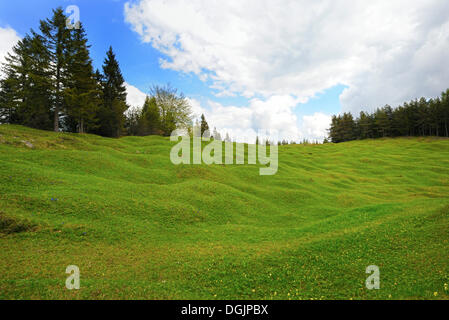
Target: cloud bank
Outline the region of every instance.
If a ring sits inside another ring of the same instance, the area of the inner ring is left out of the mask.
[[[130,84],[125,82],[125,85],[127,93],[127,103],[130,107],[130,109],[142,108],[146,98],[147,94],[146,94],[141,91],[136,87]]]
[[[5,58],[8,52],[11,52],[12,47],[21,39],[20,37],[14,29],[8,27],[4,28],[0,28],[0,65],[5,62]],[[0,74],[1,76],[1,72],[0,70]]]
[[[381,106],[388,103],[394,105],[417,96],[435,96],[446,87],[449,80],[449,69],[443,67],[449,51],[449,2],[445,0],[416,0],[412,2],[403,0],[358,1],[354,0],[321,0],[317,1],[299,0],[262,1],[258,0],[240,1],[182,0],[140,0],[125,4],[125,19],[143,39],[168,57],[161,61],[161,67],[198,75],[202,80],[209,80],[219,95],[242,95],[249,98],[260,95],[268,100],[271,96],[289,95],[301,100],[305,100],[326,89],[339,84],[349,86],[340,97],[345,112]]]
[[[216,102],[209,100],[205,108],[197,99],[189,99],[195,119],[199,119],[202,113],[204,114],[212,131],[215,126],[224,138],[227,132],[231,138],[239,142],[243,142],[254,143],[259,132],[262,131],[261,137],[264,137],[264,130],[269,130],[270,139],[293,141],[298,142],[302,139],[316,140],[321,141],[327,136],[327,131],[332,117],[323,113],[316,113],[311,116],[305,116],[299,120],[293,111],[298,102],[290,96],[280,95],[282,96],[273,96],[266,100],[256,99],[252,99],[247,107],[224,106]],[[298,127],[298,122],[302,122],[302,126]]]

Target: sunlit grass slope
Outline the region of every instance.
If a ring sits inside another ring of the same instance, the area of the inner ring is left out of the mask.
[[[3,124],[0,128],[0,298],[27,299],[364,299],[449,299],[449,139],[418,138],[360,141],[336,145],[302,146],[280,147],[278,175],[259,177],[259,167],[250,165],[174,166],[168,157],[173,143],[163,137],[129,137],[116,140],[89,135],[59,134]],[[77,265],[81,272],[81,290],[69,291],[65,287],[67,265]],[[381,274],[381,289],[370,291],[365,288],[366,268],[371,265],[379,266]]]

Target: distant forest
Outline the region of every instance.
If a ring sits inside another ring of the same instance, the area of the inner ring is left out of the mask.
[[[382,108],[377,109],[374,113],[361,112],[358,118],[355,119],[351,113],[345,113],[342,115],[332,117],[332,122],[329,132],[329,136],[330,142],[337,143],[355,140],[370,139],[388,137],[423,136],[449,137],[449,89],[442,93],[441,97],[430,99],[423,98],[414,100],[401,106],[394,108],[388,105]],[[329,142],[326,138],[325,142]]]

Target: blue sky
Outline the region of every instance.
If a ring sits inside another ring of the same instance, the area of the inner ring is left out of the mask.
[[[281,132],[281,136],[294,140],[305,138],[323,139],[331,115],[346,111],[357,112],[388,104],[394,105],[418,96],[433,96],[444,89],[449,79],[449,72],[435,67],[436,62],[446,59],[449,22],[447,1],[435,0],[431,3],[418,0],[412,6],[401,0],[390,1],[380,0],[373,4],[356,4],[350,0],[333,1],[323,0],[313,2],[282,0],[276,3],[251,0],[244,3],[233,0],[215,3],[204,0],[183,1],[143,0],[44,0],[38,1],[17,0],[0,2],[0,31],[12,29],[21,37],[32,28],[38,29],[39,20],[50,16],[52,8],[74,5],[79,7],[82,21],[87,31],[95,67],[100,68],[109,45],[114,48],[127,83],[134,87],[129,90],[130,98],[139,98],[153,84],[171,84],[190,98],[196,114],[205,113],[212,126],[238,136],[243,130],[270,127]],[[421,81],[424,72],[430,81]]]

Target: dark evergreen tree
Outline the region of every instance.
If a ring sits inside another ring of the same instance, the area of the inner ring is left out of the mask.
[[[96,117],[97,111],[101,98],[101,87],[99,87],[98,82],[94,73],[85,31],[81,23],[79,27],[73,31],[68,51],[68,71],[67,69],[68,79],[67,84],[64,91],[65,105],[67,116],[65,120],[66,125],[72,129],[68,131],[75,131],[80,133],[84,133],[96,128]]]
[[[430,135],[440,136],[440,133],[441,121],[443,117],[443,113],[441,101],[439,98],[435,98],[437,99],[430,99],[428,102],[429,121],[430,131]]]
[[[332,118],[331,126],[329,130],[329,136],[331,137],[331,141],[334,143],[338,143],[343,142],[349,140],[345,140],[345,130],[344,126],[343,117],[339,115],[338,117],[334,115]]]
[[[430,135],[430,114],[427,101],[425,98],[421,98],[417,103],[418,109],[418,116],[419,114],[418,122],[418,126],[422,136]]]
[[[162,134],[160,127],[161,126],[160,119],[160,113],[155,97],[151,97],[151,98],[147,96],[139,118],[138,125],[139,129],[138,130],[138,134],[143,136],[148,135],[153,135]]]
[[[394,131],[395,129],[395,135],[398,136],[410,136],[413,130],[413,128],[411,120],[408,114],[408,109],[404,106],[400,106],[393,114],[395,126]]]
[[[446,137],[449,137],[449,89],[442,93],[441,99],[442,119],[443,130],[442,131]]]
[[[19,114],[19,110],[21,103],[20,96],[21,92],[18,85],[19,84],[18,79],[14,73],[10,71],[5,79],[0,80],[0,123],[18,124],[20,123]],[[9,68],[12,66],[8,66]]]
[[[364,112],[361,112],[359,118],[357,122],[358,131],[360,139],[370,139],[374,137],[374,122],[372,117],[368,114]]]
[[[12,97],[14,93],[13,89],[11,87],[6,79],[2,79],[1,81],[0,79],[0,124],[9,123],[13,123],[16,110],[13,107],[12,103],[9,102],[12,101]]]
[[[348,113],[344,113],[342,118],[341,119],[342,131],[342,135],[343,141],[350,141],[355,139],[356,137],[356,125],[353,117],[352,114]]]
[[[200,123],[201,129],[201,136],[203,136],[205,132],[209,132],[209,126],[205,118],[204,114],[202,114],[201,117],[201,125]]]
[[[102,96],[103,100],[97,114],[98,122],[98,128],[94,132],[107,137],[120,137],[124,131],[125,118],[124,114],[128,108],[126,101],[127,92],[126,91],[125,82],[120,69],[119,64],[111,46],[103,65],[102,87],[103,91]]]
[[[1,99],[2,109],[2,114],[7,114],[8,122],[21,124],[39,129],[49,129],[51,121],[50,116],[51,94],[52,89],[49,72],[50,60],[48,52],[45,47],[42,37],[31,31],[32,36],[26,35],[12,50],[6,57],[6,62],[3,69],[5,76],[1,83],[3,90]]]
[[[71,36],[70,35],[70,30],[66,27],[67,17],[64,13],[62,8],[58,8],[53,11],[53,18],[40,21],[40,30],[43,36],[45,46],[49,54],[51,63],[50,62],[51,78],[53,82],[52,104],[54,115],[54,131],[59,131],[60,121],[60,114],[62,110],[64,99],[64,89],[67,83],[68,73],[68,58],[67,52]]]
[[[125,123],[125,128],[127,135],[131,136],[135,136],[139,135],[139,122],[141,114],[141,110],[136,108],[132,108],[134,109],[129,109],[125,115],[126,118]]]

